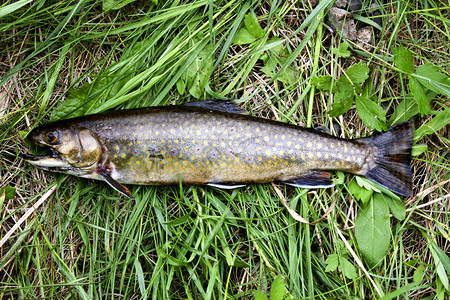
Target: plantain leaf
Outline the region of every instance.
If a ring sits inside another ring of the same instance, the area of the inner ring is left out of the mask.
[[[355,221],[355,234],[359,249],[364,257],[371,266],[377,265],[385,256],[390,244],[390,234],[389,209],[383,197],[378,193],[376,193],[369,202],[369,204],[358,211],[358,215]]]

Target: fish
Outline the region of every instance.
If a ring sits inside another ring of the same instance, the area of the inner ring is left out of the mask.
[[[333,186],[330,171],[338,170],[362,176],[402,196],[410,196],[412,189],[410,165],[413,129],[410,121],[396,124],[383,133],[356,139],[345,139],[312,129],[268,119],[247,115],[232,100],[217,100],[213,99],[189,103],[184,105],[159,106],[136,109],[113,111],[51,122],[35,127],[26,137],[35,145],[49,149],[50,154],[42,155],[24,154],[23,159],[33,165],[49,171],[60,172],[86,178],[106,181],[111,187],[127,197],[134,198],[125,185],[183,184],[196,185],[208,185],[221,188],[236,188],[255,183],[279,182],[298,187],[309,188],[325,188]]]

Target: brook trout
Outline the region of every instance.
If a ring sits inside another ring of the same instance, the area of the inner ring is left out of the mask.
[[[365,138],[351,140],[339,138],[322,132],[280,122],[244,115],[232,101],[208,100],[184,105],[146,108],[102,113],[53,122],[40,126],[31,131],[28,137],[34,144],[51,149],[51,155],[36,156],[27,154],[23,158],[30,163],[46,170],[65,173],[82,177],[103,180],[120,193],[132,198],[131,192],[121,184],[175,184],[181,182],[187,184],[205,184],[226,188],[235,188],[246,184],[276,181],[300,187],[328,187],[333,185],[328,170],[341,170],[366,177],[396,193],[406,196],[411,195],[411,179],[410,158],[413,130],[410,123],[397,124],[384,133]]]

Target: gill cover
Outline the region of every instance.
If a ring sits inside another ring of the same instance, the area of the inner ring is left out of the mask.
[[[89,174],[96,168],[97,164],[101,159],[103,154],[102,145],[95,133],[87,128],[49,128],[45,125],[32,130],[28,137],[32,142],[41,147],[46,147],[50,149],[53,154],[40,156],[30,155],[25,155],[23,158],[32,164],[47,170],[79,175]]]

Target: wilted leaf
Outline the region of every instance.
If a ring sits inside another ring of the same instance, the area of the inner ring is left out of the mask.
[[[390,244],[390,234],[389,209],[384,199],[380,194],[376,193],[369,202],[368,205],[358,211],[358,215],[355,221],[355,234],[359,249],[365,258],[371,266],[378,264],[385,256]]]

